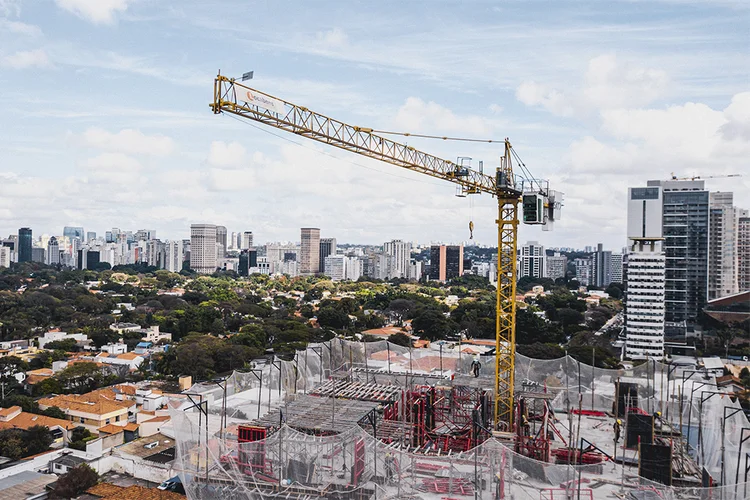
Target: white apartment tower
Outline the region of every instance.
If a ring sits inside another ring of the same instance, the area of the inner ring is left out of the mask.
[[[626,340],[625,345],[625,356],[631,359],[662,358],[664,354],[666,258],[663,246],[662,225],[663,210],[662,187],[652,186],[644,188],[628,188],[628,220],[627,227],[628,243],[625,321]]]
[[[535,241],[530,241],[521,247],[519,273],[519,278],[524,277],[541,278],[545,277],[546,270],[545,267],[545,248]]]
[[[346,257],[342,255],[330,255],[324,258],[324,274],[332,279],[332,281],[341,281],[346,279]]]
[[[738,287],[737,265],[738,261],[737,249],[738,237],[738,222],[737,211],[733,205],[733,192],[710,192],[709,197],[709,224],[708,247],[708,301],[737,293]]]
[[[248,249],[254,245],[253,237],[253,233],[250,231],[246,231],[241,234],[241,241],[240,250],[244,250]]]
[[[48,241],[47,245],[46,258],[46,263],[49,265],[56,265],[60,263],[60,254],[59,245],[56,237],[52,236]]]
[[[200,274],[213,274],[217,268],[217,261],[216,240],[217,230],[215,225],[211,224],[193,224],[191,227],[191,239],[190,246],[191,250],[190,257],[190,268]]]
[[[564,278],[566,276],[568,259],[566,255],[562,255],[558,252],[555,252],[553,256],[546,256],[546,270],[545,277],[549,278],[553,280],[560,278]]]
[[[183,262],[182,258],[183,256],[183,246],[181,240],[165,241],[165,261],[164,265],[165,269],[171,272],[177,273],[181,271]]]
[[[384,243],[384,252],[385,254],[393,257],[390,270],[390,276],[387,278],[410,278],[409,272],[411,253],[411,242],[405,242],[401,240],[391,240],[393,241]]]
[[[623,283],[623,267],[624,255],[620,253],[612,253],[610,257],[610,261],[611,283]]]
[[[738,242],[737,246],[738,262],[738,288],[740,292],[746,291],[750,291],[750,211],[740,209],[738,212]]]

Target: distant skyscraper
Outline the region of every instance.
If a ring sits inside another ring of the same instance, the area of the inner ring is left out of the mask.
[[[6,268],[10,267],[11,263],[11,255],[12,251],[10,247],[6,246],[0,246],[0,268]]]
[[[667,272],[666,265],[667,260],[663,248],[663,221],[664,213],[663,192],[660,186],[651,186],[644,188],[629,188],[628,193],[627,231],[629,244],[629,252],[627,258],[627,273],[625,303],[626,356],[631,359],[658,358],[663,357],[665,332]]]
[[[518,274],[519,278],[526,277],[537,278],[541,278],[545,277],[545,248],[535,241],[530,241],[521,247],[521,251],[519,256],[520,262],[520,266]]]
[[[192,224],[191,229],[190,254],[190,267],[199,274],[211,274],[215,272],[217,268],[217,261],[216,240],[217,230],[215,225],[211,224]]]
[[[593,285],[597,287],[604,288],[608,286],[612,282],[611,273],[611,258],[612,252],[603,250],[603,245],[599,243],[595,252],[593,252],[592,259],[594,268],[593,271]]]
[[[135,233],[134,238],[135,241],[148,241],[156,239],[156,231],[148,229],[140,229]]]
[[[165,241],[165,259],[164,268],[169,271],[176,273],[182,271],[183,261],[183,245],[181,240]]]
[[[45,263],[46,251],[44,248],[35,246],[31,248],[32,254],[32,262]]]
[[[253,232],[249,231],[246,231],[241,234],[241,240],[240,249],[244,250],[254,246]]]
[[[65,226],[63,232],[63,236],[71,239],[76,238],[83,242],[85,236],[83,227],[79,227]]]
[[[324,274],[332,279],[332,281],[340,281],[345,279],[346,273],[346,257],[342,255],[330,255],[325,258],[324,267]]]
[[[558,252],[556,252],[551,256],[546,256],[546,277],[553,280],[566,277],[567,269],[567,262],[568,260],[566,255],[562,255]]]
[[[708,276],[709,192],[705,190],[703,181],[647,181],[647,187],[662,187],[663,211],[662,233],[666,258],[666,298],[665,329],[667,337],[689,337],[693,335],[697,321],[698,313],[706,303]]]
[[[620,253],[611,253],[611,283],[623,283],[623,269],[624,255]]]
[[[49,240],[47,246],[46,264],[50,265],[58,265],[60,262],[60,251],[58,241],[53,235]]]
[[[336,238],[321,238],[319,246],[320,247],[319,254],[319,268],[323,271],[325,268],[325,258],[331,255],[336,255],[337,251],[336,242]]]
[[[409,278],[409,268],[411,256],[411,242],[405,242],[398,239],[384,243],[384,253],[393,257],[393,261],[391,271],[391,278]]]
[[[17,260],[19,263],[24,262],[30,262],[32,259],[32,230],[29,228],[20,228],[18,232]]]
[[[463,275],[463,245],[433,245],[430,250],[430,267],[429,278],[433,280],[446,281],[456,277]]]
[[[737,249],[738,237],[737,226],[738,220],[737,211],[733,204],[733,192],[711,192],[709,196],[710,209],[709,214],[708,272],[708,301],[733,294],[738,293],[738,284],[737,267],[738,262]]]
[[[575,279],[578,281],[581,286],[591,286],[593,283],[593,263],[592,259],[582,258],[576,258],[573,263],[576,270],[576,275]]]
[[[316,228],[301,228],[301,240],[299,266],[299,272],[303,275],[310,275],[320,272],[320,261],[319,257],[320,247],[320,229]]]
[[[738,214],[738,239],[737,243],[738,263],[738,287],[739,291],[750,291],[750,211],[746,210],[740,210]]]
[[[220,250],[218,250],[217,258],[222,258],[226,255],[227,245],[227,228],[224,226],[215,226],[216,228],[215,242],[221,246]]]
[[[96,232],[92,232],[90,231],[86,233],[86,241],[89,242],[96,240],[97,234],[96,236]]]

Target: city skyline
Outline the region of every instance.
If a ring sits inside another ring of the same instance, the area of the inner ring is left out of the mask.
[[[191,222],[213,219],[229,227],[249,226],[269,240],[294,240],[296,226],[326,227],[342,241],[374,243],[402,236],[425,242],[433,230],[452,242],[468,240],[468,221],[474,221],[476,242],[491,244],[496,238],[494,202],[485,195],[470,201],[454,197],[453,186],[374,161],[291,138],[282,139],[209,112],[207,105],[216,68],[233,77],[254,69],[253,86],[350,123],[387,130],[492,139],[508,137],[536,177],[551,179],[551,187],[565,193],[564,213],[553,234],[523,226],[518,238],[569,247],[580,241],[600,241],[612,249],[625,244],[626,193],[622,188],[645,178],[743,173],[750,145],[747,38],[742,3],[619,3],[617,10],[601,4],[475,4],[475,8],[410,3],[362,17],[333,2],[322,8],[299,4],[290,39],[265,26],[248,33],[217,22],[204,2],[182,1],[179,9],[144,2],[69,2],[39,3],[8,1],[0,11],[1,65],[30,83],[22,92],[9,80],[2,80],[5,134],[0,149],[0,219],[12,229],[29,226],[51,234],[57,225],[106,226],[108,219],[130,228],[144,220],[164,238],[176,239]],[[497,145],[407,139],[408,144],[452,161],[461,155],[484,161],[485,171],[497,166],[501,150]],[[750,177],[711,180],[710,191],[734,191],[737,200],[750,198]],[[284,15],[274,3],[257,6],[233,6],[234,15],[243,16],[243,8],[269,20]],[[673,44],[674,39],[694,41],[689,52]],[[546,50],[529,52],[537,39],[545,41]],[[451,30],[434,19],[452,19]],[[465,40],[471,32],[482,49]],[[406,20],[424,19],[416,28]]]

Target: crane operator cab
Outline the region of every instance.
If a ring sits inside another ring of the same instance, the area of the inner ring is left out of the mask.
[[[553,222],[559,218],[562,204],[562,193],[550,190],[540,191],[536,192],[525,192],[522,197],[523,223],[533,225],[543,225],[543,230],[550,230]]]

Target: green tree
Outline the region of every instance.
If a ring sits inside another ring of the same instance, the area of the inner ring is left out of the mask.
[[[53,377],[49,377],[39,382],[33,386],[33,393],[36,397],[49,395],[54,394],[60,394],[64,392],[64,388],[61,382],[57,378]]]
[[[66,390],[79,393],[88,392],[98,388],[103,379],[103,375],[100,369],[95,363],[89,362],[81,362],[70,365],[56,375],[57,378]]]
[[[403,333],[399,332],[389,336],[387,340],[392,343],[398,345],[405,347],[412,347],[412,341],[410,337]]]
[[[45,349],[52,350],[61,350],[67,352],[72,351],[76,349],[77,341],[74,339],[64,339],[50,342],[45,345]]]
[[[97,473],[90,467],[86,464],[81,464],[59,477],[54,487],[53,494],[59,498],[73,498],[80,495],[93,486],[97,484],[99,477]]]
[[[423,309],[412,321],[412,328],[414,333],[420,337],[428,339],[432,341],[443,339],[455,333],[457,324],[445,317],[443,313],[435,309]]]
[[[325,327],[339,329],[345,328],[351,324],[351,322],[347,313],[339,309],[332,307],[322,307],[317,314],[317,319],[320,326]]]
[[[35,455],[44,452],[48,450],[53,441],[53,438],[47,426],[37,425],[28,428],[24,435],[24,442],[27,455]]]
[[[27,455],[23,436],[21,431],[17,429],[6,429],[1,431],[0,432],[0,456],[4,456],[13,460],[17,460]]]

